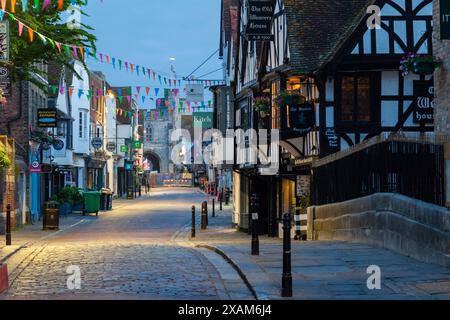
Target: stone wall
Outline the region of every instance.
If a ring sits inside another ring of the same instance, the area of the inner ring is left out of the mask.
[[[450,267],[450,213],[448,209],[420,201],[402,195],[381,193],[345,202],[308,208],[308,240],[335,240],[365,243],[385,248],[414,258],[418,260]]]
[[[433,6],[434,14],[433,46],[434,55],[442,61],[441,67],[436,70],[435,77],[435,89],[436,93],[435,108],[435,130],[437,134],[450,135],[450,40],[440,40],[440,30],[439,17],[440,13],[439,0],[434,0]]]

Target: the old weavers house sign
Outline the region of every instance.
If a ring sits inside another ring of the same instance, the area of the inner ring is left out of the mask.
[[[246,30],[246,36],[249,41],[271,41],[274,39],[274,35],[272,33],[272,26],[274,14],[274,4],[272,0],[248,0],[247,3],[248,12],[248,16]]]

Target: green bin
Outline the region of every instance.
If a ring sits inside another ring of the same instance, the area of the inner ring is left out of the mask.
[[[87,213],[96,213],[97,217],[100,209],[100,199],[101,193],[96,191],[88,191],[83,193],[84,197],[84,215]]]

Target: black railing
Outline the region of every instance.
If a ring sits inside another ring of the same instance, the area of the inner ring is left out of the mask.
[[[438,144],[398,141],[386,141],[368,147],[341,158],[337,157],[333,160],[313,168],[313,201],[315,205],[321,205],[345,201],[381,192],[402,194],[417,199],[443,206],[445,205],[444,186],[445,177],[444,156],[443,146]]]

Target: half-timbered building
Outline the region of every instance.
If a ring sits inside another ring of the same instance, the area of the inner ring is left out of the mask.
[[[292,211],[302,206],[300,198],[307,204],[309,182],[312,162],[316,159],[348,148],[384,132],[427,132],[433,130],[432,118],[422,119],[416,113],[415,90],[432,90],[433,80],[431,75],[403,74],[399,69],[401,60],[407,53],[432,54],[432,0],[355,0],[351,1],[329,0],[274,0],[273,41],[260,42],[248,41],[245,35],[248,13],[245,1],[240,6],[238,56],[236,63],[236,127],[244,129],[278,129],[280,133],[280,164],[278,173],[266,176],[263,165],[246,166],[245,161],[236,166],[236,175],[240,189],[236,205],[240,220],[240,225],[245,228],[250,220],[249,196],[254,192],[261,194],[260,215],[261,232],[277,235],[278,219],[282,213]],[[303,99],[300,108],[307,106],[314,110],[314,118],[307,129],[300,130],[292,117],[301,115],[288,105],[280,104],[280,96],[300,95]],[[264,117],[253,108],[253,100],[260,96],[269,97],[271,102],[269,117]]]

